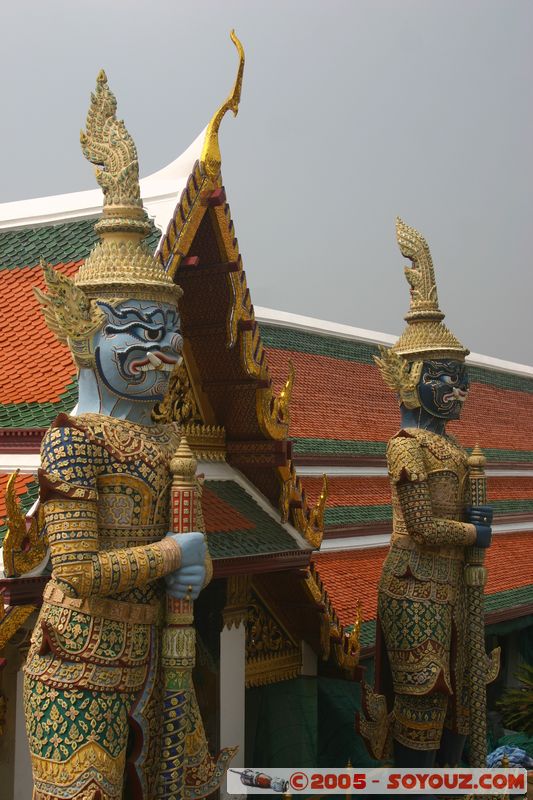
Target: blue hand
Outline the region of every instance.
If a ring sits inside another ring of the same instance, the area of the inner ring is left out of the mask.
[[[476,529],[476,536],[475,547],[488,548],[491,544],[493,510],[491,506],[485,505],[479,506],[468,506],[466,509],[466,520],[474,525]]]
[[[491,543],[492,530],[490,526],[487,526],[475,524],[476,533],[476,537],[475,546],[481,548],[486,548],[490,547]]]
[[[193,532],[189,533],[179,534],[168,533],[167,536],[170,536],[180,548],[181,552],[181,568],[198,564],[203,566],[206,556],[206,544],[204,534],[200,532]]]
[[[178,599],[188,598],[193,599],[197,598],[204,584],[206,572],[204,565],[192,565],[194,566],[183,567],[165,577],[166,589],[171,596]]]
[[[191,599],[197,598],[204,584],[206,572],[205,563],[207,551],[204,533],[198,532],[192,532],[184,534],[169,534],[179,546],[181,551],[181,565],[179,569],[165,577],[167,592],[176,598],[181,599],[187,597]]]

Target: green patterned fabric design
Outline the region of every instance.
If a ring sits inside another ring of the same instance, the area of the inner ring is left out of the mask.
[[[96,740],[107,753],[116,759],[125,747],[128,729],[127,718],[137,695],[114,692],[96,692],[82,689],[50,691],[50,687],[28,676],[25,694],[28,726],[27,731],[31,752],[46,758],[64,762],[86,742],[88,737]],[[102,724],[100,718],[105,720],[107,724]]]
[[[485,615],[505,609],[512,609],[531,604],[533,596],[533,583],[526,586],[507,590],[488,595],[485,595]],[[376,627],[376,620],[362,622],[360,634],[360,643],[362,648],[373,647],[375,643]],[[495,632],[492,630],[502,624],[498,622],[495,626],[487,625],[487,633]],[[509,620],[510,630],[514,629],[513,620]],[[520,616],[516,620],[520,627]],[[346,630],[351,630],[351,626],[347,626]]]
[[[36,477],[32,482],[28,484],[26,491],[19,499],[19,501],[24,512],[27,513],[38,498],[39,486]],[[2,543],[7,531],[7,526],[4,519],[0,518],[0,544]]]
[[[208,533],[207,537],[210,552],[213,559],[232,558],[243,556],[254,556],[271,553],[281,553],[300,549],[299,545],[276,520],[266,513],[244,489],[233,481],[222,481],[206,480],[206,487],[256,526],[254,528]]]
[[[98,238],[93,228],[98,217],[82,220],[77,220],[53,225],[2,231],[0,233],[0,269],[12,269],[18,267],[33,266],[39,263],[41,258],[53,264],[79,261],[87,257]],[[146,241],[154,250],[158,242],[161,232],[154,226]]]

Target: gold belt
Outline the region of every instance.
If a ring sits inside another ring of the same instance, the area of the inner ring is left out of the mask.
[[[66,595],[51,579],[46,586],[43,593],[43,600],[50,605],[71,609],[80,612],[114,621],[127,622],[143,624],[156,624],[162,620],[162,608],[160,604],[149,604],[133,603],[98,597],[80,598],[73,598]]]
[[[419,552],[425,555],[431,555],[440,556],[460,561],[464,561],[465,555],[465,548],[457,546],[441,546],[419,545],[408,535],[393,533],[391,539],[391,545],[400,548]]]

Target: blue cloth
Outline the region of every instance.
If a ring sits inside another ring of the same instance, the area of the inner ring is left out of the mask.
[[[502,760],[505,754],[509,761],[509,766],[514,767],[523,767],[527,769],[533,769],[533,759],[529,757],[525,750],[517,747],[507,746],[502,746],[491,752],[487,757],[487,767],[492,768],[502,766]]]

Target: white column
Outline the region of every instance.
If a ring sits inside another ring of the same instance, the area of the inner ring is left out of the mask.
[[[23,673],[20,669],[17,674],[16,715],[15,744],[14,769],[14,793],[13,800],[28,800],[32,795],[33,784],[31,764],[28,744],[25,727],[25,722],[23,702]]]
[[[317,655],[308,643],[302,640],[301,644],[302,648],[302,669],[301,674],[304,676],[317,676]]]
[[[245,653],[246,631],[244,622],[223,627],[220,639],[220,747],[238,746],[239,750],[231,763],[231,767],[244,767],[245,749]]]

